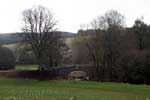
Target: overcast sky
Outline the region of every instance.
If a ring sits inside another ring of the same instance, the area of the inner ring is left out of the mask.
[[[150,22],[150,0],[1,0],[0,3],[0,33],[19,32],[21,27],[21,25],[22,11],[25,9],[30,8],[36,5],[41,5],[48,8],[55,14],[55,17],[58,21],[59,19],[59,29],[62,31],[77,32],[77,31],[82,25],[87,24],[91,22],[91,20],[100,15],[103,15],[106,11],[111,10],[111,9],[116,10],[122,14],[126,17],[126,25],[128,26],[132,26],[134,22],[135,19],[140,17],[142,16],[144,17],[144,21],[149,24]]]

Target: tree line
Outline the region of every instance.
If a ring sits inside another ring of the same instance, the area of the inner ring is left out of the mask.
[[[85,64],[86,63],[95,65],[96,71],[96,79],[94,80],[101,81],[115,81],[120,82],[141,83],[150,83],[150,48],[149,50],[150,44],[150,25],[146,24],[141,17],[137,19],[132,27],[126,27],[125,22],[125,17],[117,11],[111,10],[107,12],[102,16],[100,16],[93,20],[91,24],[92,28],[91,29],[83,30],[79,30],[77,39],[74,40],[73,44],[77,47],[79,51],[78,52],[79,58],[77,55],[76,58],[75,63]],[[80,59],[84,58],[83,59],[87,58],[86,61],[81,62],[83,61],[78,62],[77,59]],[[83,49],[84,55],[83,54],[83,53],[81,53]]]

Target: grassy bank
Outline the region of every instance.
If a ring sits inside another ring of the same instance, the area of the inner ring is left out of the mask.
[[[18,70],[37,70],[38,69],[38,65],[16,65],[15,69]]]
[[[81,82],[61,81],[45,81],[27,80],[23,80],[5,79],[0,79],[0,98],[19,98],[23,100],[26,99],[33,99],[38,98],[35,100],[48,100],[51,98],[65,98],[76,97],[80,100],[147,100],[148,97],[150,100],[150,86],[140,85],[118,84],[120,83],[107,83],[87,82]]]

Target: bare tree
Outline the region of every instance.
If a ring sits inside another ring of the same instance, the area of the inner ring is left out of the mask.
[[[113,77],[115,73],[116,62],[120,55],[121,47],[120,49],[121,37],[121,31],[123,30],[124,24],[124,16],[123,16],[119,13],[116,11],[110,10],[112,11],[107,12],[104,17],[105,20],[103,21],[105,22],[107,26],[107,30],[105,36],[104,44],[105,52],[105,57],[104,57],[106,70],[106,74],[105,76],[108,81],[114,80],[113,79]]]
[[[133,25],[133,30],[136,36],[138,45],[138,49],[143,50],[145,47],[145,38],[147,31],[148,27],[147,29],[148,26],[144,23],[142,19],[137,19],[135,22],[134,27]]]
[[[98,69],[97,73],[103,73],[103,78],[107,80],[105,81],[111,81],[113,76],[113,72],[116,62],[118,55],[119,57],[120,51],[120,44],[121,34],[120,34],[123,29],[124,25],[124,16],[123,16],[119,13],[117,11],[111,10],[107,12],[106,12],[104,16],[101,16],[96,19],[92,22],[92,27],[93,27],[95,31],[95,35],[94,37],[93,35],[88,44],[88,49],[89,47],[90,54],[92,54],[93,60],[95,63],[97,71]],[[99,75],[98,77],[102,76],[102,74],[97,74]],[[103,64],[102,65],[102,66],[99,65]]]
[[[23,25],[22,30],[24,34],[24,39],[26,43],[31,45],[33,51],[36,57],[38,65],[39,65],[39,69],[43,68],[42,67],[42,58],[48,46],[48,42],[49,43],[54,40],[54,35],[51,35],[51,33],[53,33],[56,29],[56,27],[55,27],[57,23],[54,18],[52,12],[51,12],[46,8],[41,6],[37,6],[32,8],[31,8],[24,11],[23,12]]]

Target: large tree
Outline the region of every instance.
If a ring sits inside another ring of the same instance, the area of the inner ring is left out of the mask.
[[[116,61],[120,54],[120,48],[121,34],[120,34],[123,30],[125,20],[124,16],[117,12],[118,11],[111,10],[107,12],[104,15],[99,17],[92,22],[92,25],[95,30],[95,36],[92,36],[88,44],[89,51],[93,58],[93,60],[95,63],[97,71],[97,73],[102,73],[100,74],[96,74],[100,76],[97,77],[101,77],[107,81],[111,81],[112,80],[115,73],[114,70],[116,69],[114,68],[116,65]]]
[[[23,25],[22,30],[24,34],[24,39],[25,43],[30,44],[31,47],[36,57],[38,65],[40,70],[42,68],[43,58],[46,52],[46,51],[51,43],[52,42],[56,40],[57,36],[57,35],[53,34],[55,33],[57,21],[54,18],[52,12],[50,12],[47,8],[40,6],[35,6],[35,7],[28,9],[24,11],[23,12]]]

